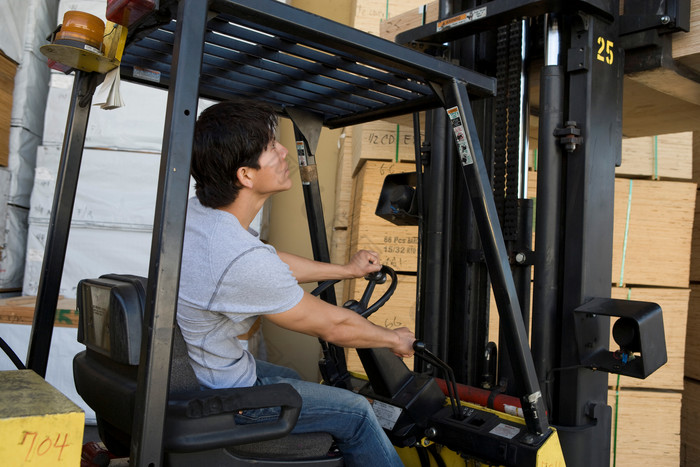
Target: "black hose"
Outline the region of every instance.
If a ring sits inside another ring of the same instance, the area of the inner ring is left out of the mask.
[[[21,370],[26,369],[26,367],[16,354],[2,338],[0,338],[0,347],[10,359],[17,368]]]

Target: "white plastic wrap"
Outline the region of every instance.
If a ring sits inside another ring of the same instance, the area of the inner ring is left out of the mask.
[[[94,105],[90,111],[85,143],[85,148],[105,148],[127,150],[161,152],[167,104],[167,91],[122,80],[120,90],[125,106],[117,109],[104,110]],[[51,74],[51,82],[46,107],[43,144],[61,146],[63,142],[74,77],[55,72]],[[198,106],[198,113],[213,103],[210,100],[200,99]]]
[[[0,50],[15,62],[19,63],[22,55],[24,31],[27,21],[26,21],[29,4],[28,0],[5,0],[0,8]]]
[[[107,150],[85,149],[82,157],[79,180],[73,212],[72,224],[90,227],[110,227],[146,230],[151,228],[153,222],[160,161],[159,154]],[[50,218],[57,173],[60,159],[61,148],[53,146],[40,146],[37,152],[35,180],[30,206],[30,222]]]
[[[151,230],[131,230],[119,229],[115,226],[109,229],[73,225],[70,231],[59,294],[69,298],[76,298],[77,283],[82,279],[96,277],[109,273],[121,273],[147,276],[150,256]],[[23,287],[23,295],[37,295],[49,222],[33,222],[29,224],[27,240],[27,251]]]
[[[108,150],[86,149],[83,153],[60,292],[64,296],[74,298],[78,280],[107,273],[128,273],[147,276],[160,161],[160,156],[156,154]],[[61,149],[57,147],[40,146],[37,155],[37,165],[34,189],[32,193],[23,290],[23,295],[33,295],[37,293],[46,238],[51,212]],[[192,180],[189,189],[192,193]]]
[[[106,12],[107,0],[60,0],[58,8],[57,24],[62,23],[65,12],[71,10],[76,10],[91,14],[98,17],[104,21],[106,21]]]
[[[6,220],[8,208],[8,201],[9,193],[4,191],[0,191],[0,248],[5,242],[5,237],[6,239],[5,230]],[[0,187],[8,187],[10,183],[11,177],[10,171],[3,167],[0,167]]]
[[[55,28],[57,24],[55,20],[57,6],[55,1],[31,0],[27,2],[27,22],[22,40],[23,44],[23,51],[14,81],[13,104],[11,119],[12,126],[24,128],[37,135],[41,135],[43,130],[45,105],[50,72],[46,58],[39,50],[42,45],[47,44],[46,38]]]
[[[85,148],[105,148],[161,152],[167,100],[167,93],[163,90],[122,81],[120,91],[126,106],[112,110],[103,110],[98,107],[91,107],[85,144]],[[73,76],[54,72],[51,76],[51,84],[47,101],[43,145],[61,146],[63,142],[73,83]]]
[[[28,208],[33,187],[37,148],[40,144],[41,138],[35,134],[21,127],[11,127],[10,132],[8,169],[12,174],[9,185],[2,186],[1,190],[7,197],[7,202],[20,206]]]
[[[27,236],[27,224],[28,210],[24,208],[12,205],[5,206],[6,214],[5,218],[3,247],[0,251],[0,289],[16,289],[22,286],[23,280],[25,257],[25,251]]]

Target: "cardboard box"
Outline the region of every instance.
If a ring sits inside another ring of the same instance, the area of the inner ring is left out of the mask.
[[[375,214],[377,204],[385,176],[390,174],[415,171],[413,164],[372,161],[366,161],[354,179],[353,188],[353,200],[350,225],[350,253],[362,249],[372,250],[379,253],[382,262],[399,272],[413,272],[417,270],[418,226],[398,226],[380,217]]]
[[[365,160],[378,160],[394,162],[409,162],[415,160],[415,146],[414,129],[412,124],[408,125],[389,121],[378,120],[373,122],[353,126],[352,155],[352,175],[356,176]],[[421,140],[425,136],[422,131]]]
[[[382,22],[380,30],[380,37],[392,41],[394,41],[397,34],[404,31],[412,29],[424,24],[437,20],[439,12],[439,2],[434,2],[421,5],[397,15],[392,16],[385,21]]]
[[[354,0],[351,13],[351,23],[354,28],[376,35],[379,35],[381,28],[381,24],[389,18],[421,5],[426,0]]]

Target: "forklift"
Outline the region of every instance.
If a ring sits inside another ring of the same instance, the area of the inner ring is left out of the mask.
[[[218,465],[342,465],[342,459],[250,459],[230,453],[226,446],[280,442],[292,429],[300,401],[284,387],[260,394],[240,388],[224,395],[187,391],[172,394],[179,345],[175,318],[193,133],[198,97],[220,100],[243,95],[269,103],[293,122],[314,259],[330,261],[315,156],[320,131],[413,113],[415,134],[420,135],[420,112],[425,112],[425,142],[416,137],[416,172],[387,177],[376,213],[398,224],[419,225],[415,369],[376,348],[361,353],[368,381],[347,375],[343,350],[322,342],[324,382],[366,394],[408,465],[610,465],[611,408],[607,405],[607,372],[644,378],[667,362],[662,314],[658,304],[610,299],[614,168],[620,164],[622,88],[626,54],[663,47],[663,34],[689,28],[689,1],[624,2],[636,16],[620,14],[617,0],[545,0],[440,1],[439,19],[403,33],[390,42],[272,0],[155,0],[113,2],[127,30],[119,60],[120,78],[169,90],[148,278],[111,275],[85,281],[78,298],[81,316],[81,338],[101,366],[86,375],[105,374],[103,385],[128,392],[123,412],[125,428],[117,430],[134,466],[179,465],[208,462]],[[68,63],[75,76],[26,366],[44,377],[92,96],[103,76],[90,59]],[[528,115],[527,77],[530,67],[541,66],[539,106],[537,214],[526,193]],[[284,414],[273,426],[248,429],[220,424],[228,411],[278,401]],[[386,267],[382,274],[370,278],[362,299],[345,304],[366,317],[389,298],[397,277]],[[500,343],[488,342],[489,290],[493,291],[500,320]],[[109,337],[95,338],[91,312],[108,309]],[[374,285],[389,278],[393,286],[373,305],[369,305]],[[321,284],[315,293],[335,304],[332,284]],[[536,225],[535,249],[532,245],[532,223]]]

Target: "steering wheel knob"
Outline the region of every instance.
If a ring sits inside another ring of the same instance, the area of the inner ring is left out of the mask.
[[[378,284],[382,284],[386,282],[386,273],[382,270],[378,271],[376,271],[368,274],[365,277],[366,280],[374,282]]]

